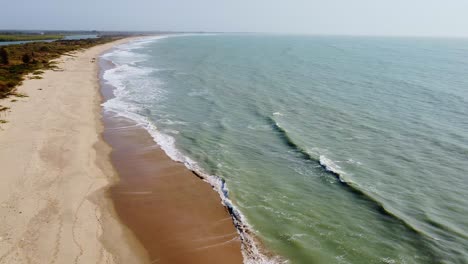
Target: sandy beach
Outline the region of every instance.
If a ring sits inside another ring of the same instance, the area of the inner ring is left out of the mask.
[[[106,120],[107,128],[102,125],[98,74],[99,66],[94,59],[113,46],[129,40],[125,39],[77,52],[71,56],[63,56],[58,61],[59,70],[44,72],[42,80],[26,80],[18,90],[28,96],[24,98],[10,98],[0,101],[1,105],[12,107],[8,113],[2,113],[2,118],[10,121],[0,127],[0,263],[220,263],[220,259],[228,259],[226,263],[242,263],[239,238],[227,211],[222,205],[219,198],[209,185],[196,177],[182,165],[169,160],[157,146],[147,149],[148,144],[154,145],[141,129],[114,129],[124,124],[125,120]],[[107,141],[116,149],[112,153],[112,158],[121,177],[121,181],[110,159],[111,148],[101,139],[103,130]],[[141,186],[149,187],[142,191]]]

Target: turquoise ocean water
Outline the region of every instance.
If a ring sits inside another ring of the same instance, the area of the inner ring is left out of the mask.
[[[336,263],[468,263],[468,40],[458,39],[294,36],[283,35],[185,35],[187,36],[146,38],[123,45],[104,55],[103,59],[112,61],[117,66],[104,72],[103,79],[116,87],[115,98],[104,104],[105,109],[131,118],[147,128],[155,139],[172,158],[203,174],[218,190],[233,213],[242,233],[242,225],[256,234],[265,248],[282,258],[267,257],[246,247],[253,242],[245,238],[245,262]]]

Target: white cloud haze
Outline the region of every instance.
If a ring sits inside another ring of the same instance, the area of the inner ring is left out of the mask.
[[[269,32],[288,33],[368,35],[464,36],[468,38],[468,0],[462,0],[293,0],[197,0],[131,0],[19,0],[2,2],[2,11],[0,17],[0,29],[46,29],[69,30],[161,30],[184,31]]]

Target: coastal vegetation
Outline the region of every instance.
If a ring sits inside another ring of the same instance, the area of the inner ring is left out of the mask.
[[[54,40],[63,39],[65,35],[60,35],[42,34],[44,35],[38,34],[0,34],[0,42],[9,41],[21,41],[42,40]]]
[[[100,44],[115,40],[122,37],[112,36],[114,37],[105,37],[94,39],[70,40],[60,40],[52,42],[37,42],[14,45],[4,46],[0,48],[0,98],[4,98],[10,95],[22,96],[16,92],[16,88],[24,79],[26,75],[31,74],[33,79],[40,79],[40,74],[46,69],[56,69],[57,67],[53,60],[61,56],[77,50],[88,48]]]

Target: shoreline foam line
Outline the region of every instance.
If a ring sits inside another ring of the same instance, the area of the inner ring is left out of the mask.
[[[175,139],[168,135],[161,133],[153,123],[147,118],[137,113],[139,108],[120,99],[126,94],[126,88],[121,79],[117,78],[113,78],[112,73],[119,67],[128,67],[134,65],[136,61],[132,61],[122,64],[112,61],[109,57],[118,54],[129,57],[135,56],[137,60],[144,60],[142,54],[132,53],[131,51],[158,40],[170,37],[185,36],[181,35],[168,36],[149,37],[130,42],[126,44],[117,46],[112,50],[100,56],[100,58],[109,61],[117,67],[106,71],[102,75],[105,82],[114,87],[114,98],[112,98],[102,104],[104,111],[112,112],[119,116],[127,118],[135,122],[149,132],[153,139],[172,160],[182,163],[196,176],[202,179],[209,184],[219,195],[223,204],[227,209],[232,219],[234,225],[241,239],[242,253],[244,259],[244,263],[254,264],[279,263],[286,263],[286,261],[276,257],[267,256],[261,248],[253,235],[254,231],[247,222],[245,217],[233,204],[229,197],[229,191],[224,180],[216,175],[210,175],[204,172],[195,161],[184,155],[175,147]],[[137,75],[141,73],[136,72]],[[145,72],[151,72],[150,70]]]

